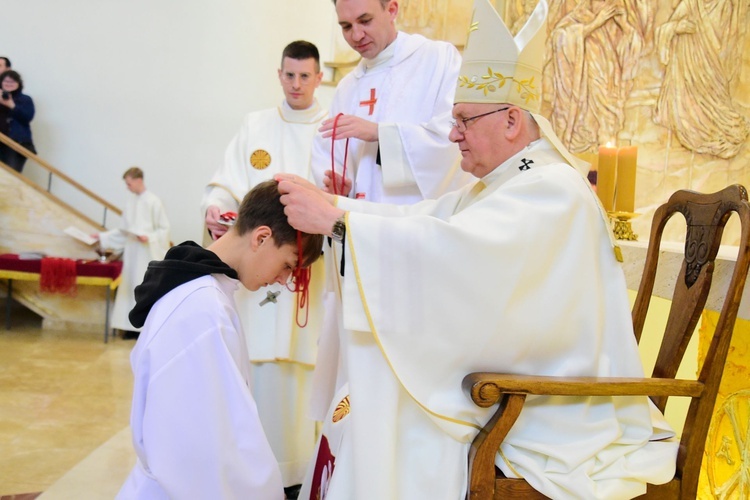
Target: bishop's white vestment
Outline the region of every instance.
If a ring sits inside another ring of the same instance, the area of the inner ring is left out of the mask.
[[[321,259],[312,266],[308,311],[297,312],[297,297],[278,283],[254,293],[241,287],[235,296],[242,320],[253,370],[253,392],[268,438],[280,464],[285,486],[300,484],[314,448],[316,436],[315,423],[309,416],[307,410],[312,374],[317,354],[317,344],[322,316],[322,295],[325,267]],[[244,196],[258,183],[272,179],[276,173],[292,173],[311,180],[310,154],[313,137],[327,113],[316,101],[307,110],[293,110],[285,100],[279,107],[250,113],[245,117],[241,128],[226,150],[224,164],[214,175],[206,189],[202,204],[202,214],[211,205],[217,205],[222,211],[237,211]]]
[[[556,376],[644,376],[632,327],[624,275],[614,253],[609,229],[587,181],[543,139],[533,143],[470,187],[408,207],[373,204],[338,197],[338,206],[347,211],[345,274],[340,283],[343,303],[343,329],[340,346],[343,375],[326,419],[314,474],[308,475],[300,498],[314,498],[320,490],[328,500],[424,498],[454,500],[464,498],[467,485],[467,453],[472,440],[494,410],[477,408],[461,388],[464,375],[480,371]],[[605,398],[529,397],[519,418],[502,445],[495,464],[509,477],[523,477],[536,489],[555,499],[631,498],[645,492],[645,482],[664,483],[673,477],[677,442],[655,439],[673,435],[663,418],[644,397]]]
[[[239,281],[220,274],[210,274],[184,283],[160,298],[149,312],[142,332],[130,357],[135,377],[131,425],[137,463],[117,496],[118,500],[135,499],[151,500],[168,499],[284,499],[279,467],[263,430],[249,386],[251,377],[245,339],[232,295],[239,286]]]
[[[141,331],[133,326],[128,318],[128,314],[135,304],[134,290],[141,282],[149,262],[162,259],[170,246],[169,223],[162,201],[154,194],[147,190],[139,194],[129,192],[122,218],[122,228],[100,233],[99,236],[101,247],[116,250],[122,250],[122,279],[117,291],[111,316],[111,328],[129,331]],[[137,235],[144,235],[148,237],[147,243],[138,240]]]

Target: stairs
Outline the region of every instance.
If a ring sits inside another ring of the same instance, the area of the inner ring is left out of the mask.
[[[70,226],[78,227],[88,234],[101,231],[102,227],[15,171],[0,163],[0,253],[42,252],[50,256],[78,259],[94,259],[98,257],[92,246],[88,246],[65,234],[64,229]],[[38,282],[13,280],[13,299],[42,317],[42,328],[90,330],[103,331],[105,322],[106,286],[79,286],[75,296],[41,293]],[[7,280],[0,280],[0,289],[3,296],[7,296]]]

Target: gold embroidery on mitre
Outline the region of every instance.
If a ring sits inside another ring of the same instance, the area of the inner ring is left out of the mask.
[[[349,396],[346,396],[337,406],[333,413],[332,422],[335,423],[341,420],[348,415],[350,411],[350,407]]]
[[[250,163],[255,169],[262,170],[266,168],[270,165],[271,161],[271,156],[267,151],[260,149],[253,151],[250,157]]]
[[[509,81],[516,85],[516,92],[527,104],[531,101],[538,100],[539,94],[533,76],[528,79],[518,80],[512,76],[505,76],[498,72],[494,72],[491,67],[488,67],[488,74],[481,77],[484,82],[478,83],[476,75],[470,78],[464,75],[459,76],[459,87],[464,87],[477,90],[482,90],[485,96],[502,88]]]
[[[462,59],[454,103],[477,103],[498,104],[502,103],[514,105],[533,113],[538,113],[542,104],[542,68],[544,61],[546,34],[547,0],[539,0],[523,28],[513,37],[496,9],[493,0],[474,0],[474,11]]]

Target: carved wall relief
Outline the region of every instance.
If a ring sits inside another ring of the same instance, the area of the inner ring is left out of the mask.
[[[616,144],[619,132],[623,129],[625,117],[625,103],[633,87],[641,56],[646,46],[646,31],[653,16],[645,3],[642,12],[635,1],[613,0],[581,0],[567,13],[562,9],[560,20],[552,25],[549,41],[552,58],[545,71],[552,72],[551,119],[553,126],[563,142],[572,152],[582,152],[594,149],[601,145]]]
[[[648,234],[653,211],[679,188],[713,193],[734,182],[750,186],[750,148],[745,145],[750,137],[750,71],[749,0],[548,0],[548,43],[544,73],[542,114],[549,117],[559,136],[572,152],[592,151],[604,144],[639,146],[635,200],[635,211],[642,214],[631,221],[635,233]],[[397,26],[405,31],[452,42],[461,50],[465,40],[474,0],[401,0]],[[492,0],[513,33],[517,33],[539,0]],[[360,57],[343,42],[338,25],[333,25],[337,40],[334,57],[343,72],[351,68]],[[666,229],[666,239],[682,239],[684,228]],[[730,220],[726,233],[738,232],[736,224]]]
[[[745,29],[746,2],[727,0],[682,0],[667,22],[656,29],[656,42],[660,63],[666,67],[663,81],[656,108],[655,121],[673,131],[682,145],[689,150],[725,158],[734,157],[748,137],[749,129],[747,118],[739,112],[730,92],[731,83],[737,78],[740,67],[738,63]]]

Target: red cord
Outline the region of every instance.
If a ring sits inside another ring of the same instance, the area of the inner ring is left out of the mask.
[[[334,153],[335,149],[336,132],[338,119],[344,114],[339,112],[334,119],[331,141],[331,167],[333,194],[337,195],[343,192],[345,183],[347,163],[349,138],[347,138],[345,142],[345,148],[342,175],[342,179],[340,189],[337,189],[335,179],[335,157]]]
[[[309,285],[311,278],[311,269],[308,267],[302,267],[301,261],[292,273],[293,279],[293,286],[291,289],[287,283],[287,289],[297,294],[297,305],[295,319],[297,324],[300,328],[304,328],[307,324],[309,316],[309,306],[308,302],[309,296]],[[302,233],[298,230],[297,233],[298,259],[303,259]],[[299,311],[305,308],[305,319],[303,324],[300,324]]]

